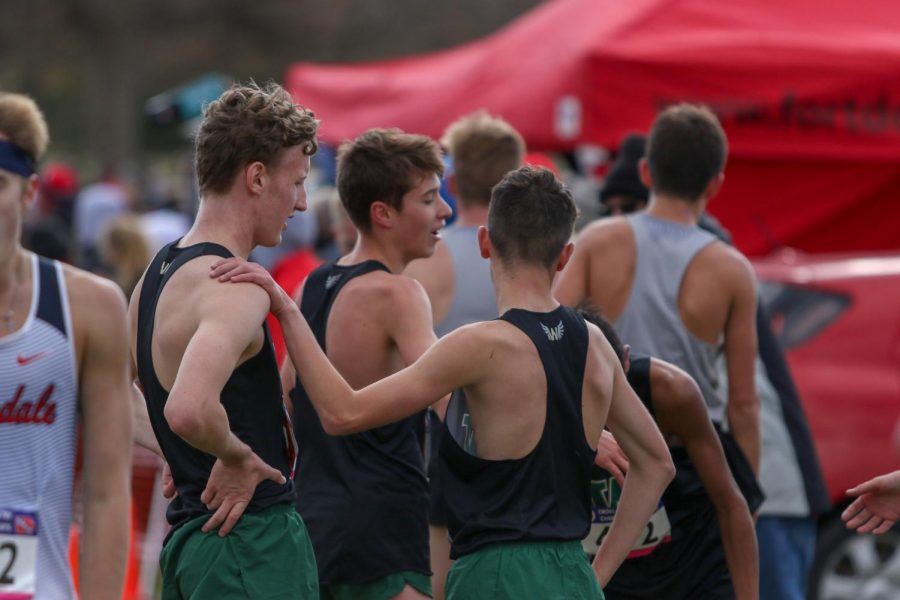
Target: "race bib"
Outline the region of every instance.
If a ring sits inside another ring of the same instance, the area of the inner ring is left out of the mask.
[[[615,514],[621,492],[618,482],[613,477],[598,481],[592,481],[592,523],[588,534],[582,541],[583,550],[587,555],[594,556],[608,533]],[[657,509],[653,514],[632,549],[627,558],[633,558],[650,554],[661,544],[671,540],[671,527],[665,506],[660,502]]]
[[[38,513],[12,509],[0,508],[0,600],[29,600],[34,597],[36,577],[36,561],[38,545]]]

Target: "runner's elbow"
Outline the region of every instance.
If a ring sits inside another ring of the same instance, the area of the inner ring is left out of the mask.
[[[659,471],[664,482],[664,487],[669,485],[676,475],[676,469],[672,460],[671,456],[667,454],[659,460]]]
[[[358,420],[354,419],[349,413],[337,411],[320,411],[320,418],[324,431],[329,435],[333,436],[348,435],[363,430],[358,424]]]
[[[653,454],[649,456],[645,466],[646,472],[650,474],[654,480],[660,482],[663,488],[667,487],[674,478],[676,473],[674,464],[669,453],[667,452],[664,454]]]
[[[664,489],[675,477],[675,467],[670,455],[668,453],[664,454],[649,453],[642,459],[635,458],[630,461],[629,472],[636,471],[642,472],[647,479],[656,482],[661,482]]]
[[[188,440],[198,437],[204,429],[204,424],[201,415],[195,410],[187,406],[183,406],[176,402],[172,402],[170,397],[164,409],[164,415],[169,427],[174,434],[186,440]]]
[[[660,434],[653,446],[650,455],[654,470],[665,480],[666,486],[674,479],[676,472],[671,453],[671,452]]]

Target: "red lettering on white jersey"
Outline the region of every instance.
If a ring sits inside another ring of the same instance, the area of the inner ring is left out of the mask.
[[[56,417],[56,403],[51,401],[55,386],[50,382],[35,402],[31,401],[23,401],[25,390],[25,385],[19,385],[12,399],[0,405],[0,423],[29,424],[53,424]]]

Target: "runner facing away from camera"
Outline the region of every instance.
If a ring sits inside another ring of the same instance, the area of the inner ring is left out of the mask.
[[[578,233],[574,257],[556,282],[554,293],[561,303],[574,307],[586,300],[601,310],[636,351],[670,362],[687,372],[699,386],[712,419],[730,431],[758,477],[760,461],[760,407],[754,377],[757,352],[755,276],[746,257],[698,226],[698,220],[723,183],[728,141],[715,115],[705,108],[680,103],[661,112],[652,125],[647,147],[647,157],[639,162],[641,178],[651,191],[648,210],[623,217],[613,217],[595,222]],[[728,391],[724,395],[717,371],[717,359],[724,352],[727,365]]]
[[[601,585],[607,582],[642,532],[674,470],[666,445],[646,410],[628,386],[620,364],[600,331],[551,297],[552,278],[572,254],[571,237],[576,211],[570,195],[549,171],[525,167],[511,173],[494,189],[487,228],[479,230],[478,239],[482,254],[489,257],[501,318],[462,327],[442,338],[410,367],[356,392],[327,361],[313,334],[289,298],[260,267],[235,259],[218,263],[211,276],[261,284],[270,295],[273,311],[283,324],[289,353],[317,413],[333,430],[362,430],[413,414],[457,389],[448,409],[440,460],[445,480],[454,563],[447,584],[447,598],[512,598],[535,597],[602,598]],[[618,513],[594,561],[594,573],[588,567],[580,544],[590,525],[590,476],[597,440],[607,422],[631,460]]]
[[[508,173],[521,165],[525,151],[525,143],[517,131],[504,120],[480,111],[461,118],[450,125],[442,137],[442,144],[449,154],[451,166],[446,178],[450,191],[457,199],[458,220],[441,232],[441,241],[432,257],[413,261],[404,272],[422,283],[431,303],[436,335],[441,337],[463,325],[493,319],[498,313],[488,262],[480,254],[477,239],[478,228],[486,225],[492,188]],[[446,577],[452,563],[449,558],[450,546],[447,528],[447,512],[437,459],[441,440],[442,416],[430,410],[431,441],[428,471],[430,496],[429,519],[431,566],[434,596],[436,600],[443,600]]]
[[[695,382],[681,369],[655,358],[631,354],[628,346],[623,344],[611,324],[591,310],[582,310],[583,317],[601,329],[622,363],[630,385],[654,418],[667,442],[676,468],[676,476],[663,495],[660,504],[631,553],[604,590],[607,598],[690,600],[694,598],[758,600],[758,563],[756,538],[749,508],[731,474],[719,437],[708,416],[702,396]],[[593,557],[617,508],[621,477],[597,466],[594,470],[592,489],[594,516],[591,533],[584,541],[585,551]]]

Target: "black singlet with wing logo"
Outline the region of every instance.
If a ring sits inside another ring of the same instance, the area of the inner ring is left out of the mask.
[[[326,432],[299,380],[291,396],[294,409],[294,427],[300,450],[296,480],[298,510],[307,526],[315,551],[321,584],[366,583],[403,570],[430,575],[427,514],[428,491],[417,421],[422,417],[415,416],[372,430],[345,436],[330,436]],[[341,266],[333,262],[321,266],[312,272],[304,284],[301,309],[320,345],[326,351],[326,328],[332,305],[343,287],[353,279],[375,271],[389,271],[378,261],[366,261],[357,265]]]

